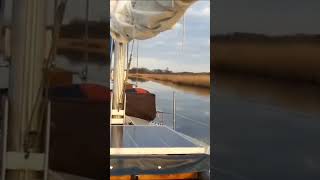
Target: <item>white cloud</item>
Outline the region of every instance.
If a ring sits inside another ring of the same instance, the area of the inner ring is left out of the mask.
[[[156,41],[152,41],[148,43],[148,46],[154,47],[158,46],[162,46],[166,44],[165,41],[161,40],[154,40]]]
[[[156,37],[145,41],[140,41],[139,62],[139,66],[151,69],[164,69],[168,67],[170,70],[178,72],[185,71],[201,72],[210,71],[210,36],[209,29],[210,1],[200,0],[192,6],[192,8],[187,11],[188,16],[185,20],[185,36],[183,36],[183,21],[181,20],[172,30],[163,32]]]
[[[191,7],[190,7],[186,14],[191,16],[200,17],[209,17],[210,15],[210,7],[209,5],[203,6],[197,5],[199,6]]]
[[[207,8],[204,8],[201,12],[202,15],[205,16],[210,16],[210,7],[205,7]]]
[[[200,54],[194,53],[190,55],[192,56],[190,57],[195,58],[200,58],[202,56]]]
[[[210,15],[210,8],[205,8],[205,9],[198,11],[200,10],[192,10],[186,15],[189,15],[195,17],[209,17]]]
[[[179,22],[175,24],[172,29],[180,29],[182,26],[183,25]]]
[[[151,69],[164,69],[168,67],[171,69],[175,67],[173,66],[177,66],[176,62],[171,60],[165,59],[161,59],[154,57],[139,57],[139,66],[141,67],[145,67]]]
[[[205,72],[205,71],[209,72],[210,70],[210,65],[209,67],[207,63],[199,63],[201,62],[195,64],[193,63],[182,63],[177,61],[173,59],[162,59],[150,57],[139,57],[139,66],[141,67],[145,67],[149,69],[166,69],[167,67],[171,70],[177,72],[189,71],[192,72]]]

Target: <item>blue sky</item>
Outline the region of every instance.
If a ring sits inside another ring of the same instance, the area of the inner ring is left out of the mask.
[[[183,24],[181,20],[174,29],[162,33],[158,36],[149,40],[139,41],[139,67],[146,67],[152,69],[164,69],[168,67],[170,70],[175,71],[210,72],[210,0],[199,0],[185,13],[185,38],[182,49],[181,45],[183,41]],[[74,18],[85,18],[85,0],[69,0],[66,10],[64,22],[67,22]],[[105,0],[96,0],[90,4],[90,20],[95,19],[96,20],[106,18],[108,8],[105,4]],[[52,13],[52,8],[49,8],[48,13]],[[11,17],[8,12],[7,11],[7,18]],[[133,65],[137,64],[133,61]],[[51,1],[51,7],[53,1]]]
[[[214,27],[213,32],[216,34],[223,34],[237,32],[255,33],[273,35],[287,35],[300,33],[309,34],[319,34],[320,30],[320,23],[318,23],[320,16],[320,0],[240,0],[221,0],[219,1],[215,1],[214,7],[215,9],[213,15],[214,22],[212,21]]]
[[[168,67],[171,70],[177,72],[187,71],[194,72],[210,72],[210,0],[200,0],[192,5],[185,15],[185,39],[183,42],[183,22],[182,20],[171,30],[162,33],[156,37],[147,40],[139,41],[139,67],[145,67],[151,69],[164,69]],[[132,66],[135,67],[136,62],[134,57]]]

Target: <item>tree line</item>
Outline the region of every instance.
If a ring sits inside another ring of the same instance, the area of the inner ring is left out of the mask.
[[[143,67],[139,68],[131,68],[129,71],[129,73],[135,74],[133,73],[149,74],[169,74],[174,72],[171,71],[167,68],[163,70],[164,69],[154,69],[150,70],[150,69]]]

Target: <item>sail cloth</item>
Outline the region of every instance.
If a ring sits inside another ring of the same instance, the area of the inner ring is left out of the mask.
[[[183,15],[188,8],[197,0],[125,0],[127,1],[119,0],[110,0],[110,14],[111,18],[110,23],[110,29],[112,37],[115,40],[122,43],[127,43],[134,39],[142,40],[151,38],[155,36],[164,31],[171,29],[179,20]]]

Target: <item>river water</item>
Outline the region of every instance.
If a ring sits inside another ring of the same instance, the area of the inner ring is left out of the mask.
[[[210,143],[210,90],[208,89],[198,88],[186,86],[182,86],[170,83],[149,81],[144,81],[138,80],[138,87],[148,90],[156,95],[156,101],[157,111],[163,112],[163,119],[165,124],[170,127],[173,127],[173,92],[175,93],[176,105],[176,130],[190,136],[202,141],[208,144]],[[136,80],[131,80],[131,84],[136,84]]]
[[[253,77],[236,74],[229,74],[217,73],[214,85],[214,93],[211,105],[211,111],[213,118],[211,131],[214,143],[212,144],[216,179],[223,180],[244,179],[257,180],[308,179],[320,179],[320,145],[319,141],[320,133],[320,86],[304,82],[291,82],[283,80],[275,80],[264,78]]]

